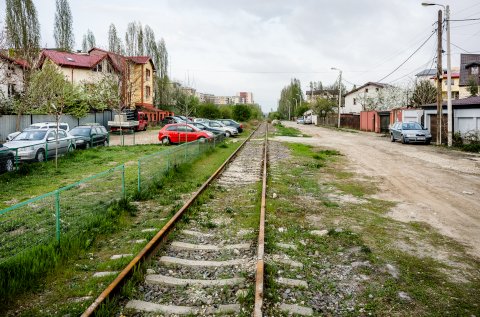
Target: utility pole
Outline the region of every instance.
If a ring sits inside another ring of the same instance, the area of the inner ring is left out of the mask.
[[[442,109],[443,105],[442,96],[442,81],[443,77],[442,56],[442,11],[440,10],[438,11],[437,34],[437,145],[442,145]]]
[[[339,98],[338,105],[338,128],[340,128],[341,124],[341,116],[340,112],[342,99],[342,85],[341,87],[342,79],[342,72],[340,69],[339,74]]]
[[[451,147],[452,145],[453,139],[452,108],[451,80],[451,60],[450,37],[450,10],[448,4],[445,9],[446,20],[447,42],[447,105],[448,123],[448,127],[447,131],[448,135],[448,146]]]

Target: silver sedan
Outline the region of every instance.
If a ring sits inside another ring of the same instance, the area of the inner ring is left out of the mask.
[[[389,128],[391,141],[392,142],[399,140],[403,143],[421,143],[430,144],[432,137],[431,133],[426,129],[423,128],[419,123],[415,122],[396,122]]]

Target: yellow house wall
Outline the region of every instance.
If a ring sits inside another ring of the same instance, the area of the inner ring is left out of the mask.
[[[133,108],[136,103],[140,103],[153,104],[153,67],[151,62],[145,64],[134,64],[132,68],[133,69],[132,74],[130,81],[132,86],[132,98],[130,107]],[[148,85],[150,88],[150,95],[147,99],[146,92],[146,88]],[[146,74],[146,69],[150,70],[150,76],[147,81]]]

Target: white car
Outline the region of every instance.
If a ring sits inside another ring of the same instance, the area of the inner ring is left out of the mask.
[[[30,129],[30,130],[35,129],[56,129],[57,127],[57,123],[55,122],[42,122],[38,123],[34,123],[29,126],[22,131],[24,131]],[[18,131],[17,131],[9,134],[8,135],[6,139],[7,141],[11,141],[22,132]],[[69,125],[68,123],[60,122],[59,125],[59,129],[63,130],[68,132],[70,129],[69,130]]]
[[[56,150],[60,156],[60,154],[71,152],[75,149],[76,145],[75,137],[71,136],[68,132],[61,130],[58,131],[58,141],[56,137],[57,133],[56,129],[28,129],[19,134],[13,141],[7,142],[3,145],[6,147],[16,151],[19,161],[37,161],[39,162],[44,161],[48,158],[55,156]]]
[[[222,123],[218,121],[211,120],[209,121],[201,122],[204,124],[212,128],[216,128],[221,129],[225,131],[227,137],[234,136],[238,135],[238,129],[232,126],[227,126]]]

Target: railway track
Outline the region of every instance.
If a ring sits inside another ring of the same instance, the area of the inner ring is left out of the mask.
[[[128,301],[122,303],[121,316],[227,315],[240,316],[262,315],[263,297],[263,281],[264,219],[266,187],[267,147],[267,124],[262,124],[245,142],[224,167],[219,169],[173,217],[81,316],[93,316],[102,303],[119,291],[120,287],[126,283],[138,265],[144,262],[145,274],[142,282],[138,283]]]

